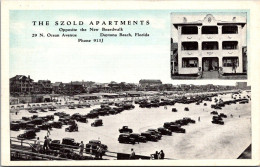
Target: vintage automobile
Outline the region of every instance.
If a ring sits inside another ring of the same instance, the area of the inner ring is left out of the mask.
[[[165,122],[163,126],[163,127],[167,129],[172,125],[179,125],[175,122]]]
[[[31,130],[28,130],[26,131],[22,134],[18,135],[18,137],[16,138],[21,139],[33,139],[37,136],[36,135],[35,131]]]
[[[75,120],[79,121],[77,122],[87,123],[88,121],[86,116],[81,116]]]
[[[187,107],[184,108],[185,111],[189,111],[189,108]]]
[[[95,154],[96,154],[97,150],[97,146],[101,147],[103,151],[102,150],[103,156],[108,149],[107,145],[103,144],[102,144],[100,140],[90,140],[89,143],[86,144],[86,153]]]
[[[102,126],[103,124],[102,119],[99,119],[95,120],[92,124],[91,122],[91,126],[95,126],[94,127],[98,126]]]
[[[52,120],[54,120],[54,115],[48,115],[44,117],[49,121]]]
[[[216,115],[218,115],[218,112],[217,111],[213,111],[209,114]]]
[[[67,132],[73,132],[78,131],[78,127],[76,123],[75,125],[71,125],[67,128],[64,130]]]
[[[221,113],[220,112],[219,117],[226,118],[227,118],[227,115],[223,113]]]
[[[189,123],[194,123],[192,124],[196,123],[196,121],[188,117],[184,117],[183,120],[188,122]]]
[[[172,108],[172,112],[177,112],[177,109],[176,108]]]
[[[63,147],[62,146],[60,142],[60,140],[52,140],[49,145],[50,149],[55,150],[61,150],[59,149]]]
[[[200,102],[197,102],[194,104],[199,105],[200,105]]]
[[[41,125],[38,125],[38,126],[41,130],[45,130],[52,129],[52,127],[50,123],[45,123]]]
[[[172,135],[172,132],[168,129],[163,127],[159,127],[157,130],[163,135]]]
[[[212,121],[213,124],[217,124],[224,125],[224,122],[221,117],[217,116],[213,116]]]
[[[28,112],[31,113],[39,113],[35,110],[37,109],[29,109]]]
[[[11,122],[10,125],[10,130],[17,131],[21,130],[20,129],[20,124],[15,122]]]
[[[31,120],[31,118],[29,117],[22,117],[22,120],[27,121]]]
[[[158,129],[149,129],[145,132],[151,133],[153,135],[157,136],[159,140],[160,140],[162,136],[160,132],[158,131],[156,130]]]
[[[147,141],[152,141],[157,142],[158,141],[158,137],[154,135],[152,135],[152,134],[147,132],[143,132],[142,134],[141,132],[141,136],[147,137],[146,138]]]
[[[134,131],[127,126],[123,126],[120,130],[119,128],[119,132],[122,133],[132,133]]]
[[[74,148],[78,148],[80,144],[81,143],[74,142],[76,141],[72,138],[63,138],[62,141],[62,145],[66,145],[64,147]]]
[[[131,133],[130,136],[130,138],[134,138],[136,143],[137,141],[138,143],[141,142],[145,143],[147,141],[146,138],[146,137],[139,135],[141,134],[135,133]]]
[[[119,143],[120,143],[135,144],[136,140],[135,142],[135,138],[130,137],[130,134],[120,134],[118,138]]]
[[[72,105],[67,106],[70,108],[68,109],[75,109],[75,107],[76,106]]]
[[[52,122],[52,127],[54,128],[58,128],[58,129],[62,128],[62,124],[63,125],[61,121],[54,121],[56,122]]]
[[[182,119],[177,120],[175,121],[177,125],[178,124],[182,126],[187,125],[188,125],[189,121]]]
[[[185,133],[186,131],[186,130],[177,125],[171,125],[168,129],[172,131],[172,132],[181,133]]]

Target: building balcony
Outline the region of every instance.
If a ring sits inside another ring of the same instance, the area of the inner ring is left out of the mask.
[[[241,52],[239,55],[239,50],[237,49],[235,50],[224,50],[220,51],[223,53],[220,53],[224,56],[239,56],[243,54]]]
[[[201,37],[201,41],[219,41],[220,38],[218,34],[202,34]]]
[[[185,35],[187,34],[182,34],[181,37],[181,41],[196,41],[200,40],[200,36],[197,34],[189,34]]]
[[[198,57],[199,55],[199,50],[181,50],[180,52],[181,56],[186,57]]]
[[[201,53],[202,57],[218,57],[220,54],[220,50],[203,50],[201,51],[202,55]]]

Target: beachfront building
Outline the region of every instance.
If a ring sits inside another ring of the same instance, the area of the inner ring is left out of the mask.
[[[52,85],[50,80],[39,80],[38,83],[39,88],[39,92],[44,94],[48,94],[52,93]]]
[[[56,82],[52,84],[52,88],[53,92],[58,94],[62,94],[64,90],[64,84],[61,82]]]
[[[29,75],[28,77],[24,75],[17,75],[15,76],[11,78],[10,78],[9,82],[10,86],[10,94],[13,95],[30,94],[33,90],[33,79],[31,79]]]
[[[212,14],[208,14],[200,19],[202,20],[192,21],[189,22],[187,18],[183,16],[183,22],[173,23],[173,27],[177,32],[177,36],[174,36],[178,42],[175,44],[178,48],[178,53],[172,53],[173,59],[174,61],[174,55],[178,55],[178,60],[172,63],[172,73],[185,74],[198,74],[199,71],[208,72],[220,71],[224,73],[242,73],[246,72],[246,68],[242,68],[246,62],[243,58],[242,48],[245,47],[243,43],[246,38],[246,30],[244,29],[246,24],[246,19],[241,19],[237,20],[236,16],[230,17],[220,17],[224,20],[217,20]]]

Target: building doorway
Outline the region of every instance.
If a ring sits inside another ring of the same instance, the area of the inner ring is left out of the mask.
[[[205,57],[207,58],[202,58],[202,70],[205,71],[218,71],[219,66],[219,62],[217,57]]]

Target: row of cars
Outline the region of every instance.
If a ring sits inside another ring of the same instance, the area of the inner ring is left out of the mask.
[[[78,150],[80,147],[80,143],[76,142],[75,139],[71,138],[64,138],[61,140],[51,140],[49,144],[49,148],[52,150],[58,150],[62,152],[73,152],[73,150]],[[97,147],[101,147],[103,155],[104,155],[107,150],[108,150],[108,146],[104,144],[102,144],[100,140],[90,140],[86,145],[85,143],[84,150],[85,148],[85,153],[90,154],[91,154],[95,155],[97,152]],[[35,150],[33,149],[33,151],[37,151]]]
[[[211,111],[213,112],[209,113],[213,115],[211,123],[212,122],[214,124],[224,125],[224,121],[223,118],[227,118],[227,115],[223,113],[219,113],[216,111]]]
[[[186,131],[185,129],[181,127],[187,125],[191,123],[192,124],[196,123],[196,121],[188,117],[184,117],[183,119],[180,119],[173,122],[165,122],[163,126],[156,129],[148,129],[147,131],[139,133],[133,133],[133,130],[129,128],[127,127],[129,126],[124,126],[118,131],[121,133],[118,138],[119,143],[135,144],[136,143],[143,142],[152,141],[156,142],[162,138],[162,135],[166,135],[171,136],[173,132],[178,133],[185,133]]]
[[[240,98],[242,99],[236,99],[224,101],[223,100],[219,100],[219,102],[215,104],[213,104],[212,103],[211,108],[216,109],[222,109],[223,106],[224,108],[226,104],[227,105],[236,104],[238,102],[240,104],[244,104],[249,102],[249,99],[245,98]]]
[[[150,101],[146,99],[138,100],[135,101],[136,104],[139,104],[139,107],[142,108],[147,108],[158,107],[168,105],[174,105],[176,103],[188,104],[195,103],[198,105],[204,100],[207,101],[212,101],[212,97],[217,96],[217,94],[212,94],[210,95],[201,95],[193,96],[188,98],[184,96],[180,98],[177,98],[173,100],[167,99],[160,99],[162,100],[156,99],[150,100]]]
[[[131,133],[134,131],[126,126],[124,126],[118,131],[121,133],[118,138],[119,143],[123,143],[132,144],[143,142],[144,143],[148,141],[153,141],[155,142],[161,139],[162,135],[172,135],[172,132],[168,130],[165,128],[161,127],[157,129],[149,129],[146,131],[139,134],[140,133]]]

